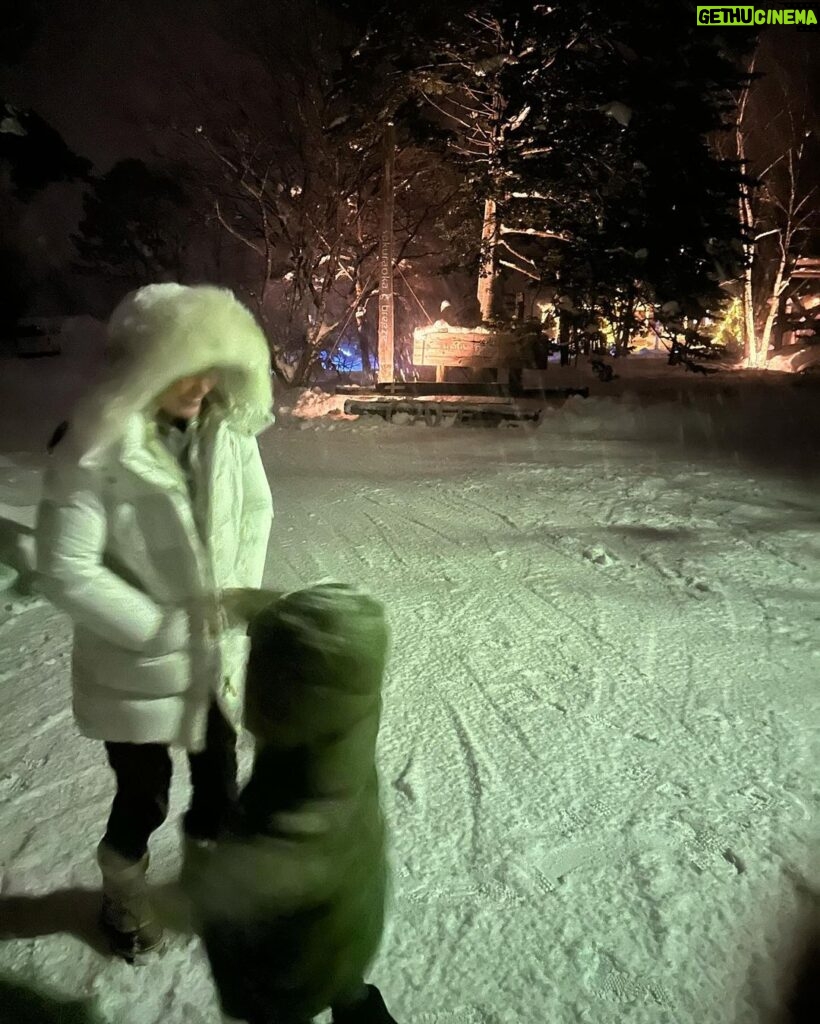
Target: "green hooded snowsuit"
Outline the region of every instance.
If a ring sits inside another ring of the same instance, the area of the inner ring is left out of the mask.
[[[181,879],[193,906],[225,1013],[245,1021],[306,1021],[355,990],[377,948],[382,933],[387,873],[375,758],[388,631],[380,604],[343,585],[320,585],[282,598],[258,592],[248,597],[258,610],[250,613],[251,650],[247,673],[245,723],[258,740],[252,775],[241,796],[239,821],[232,833],[210,850],[189,850]]]

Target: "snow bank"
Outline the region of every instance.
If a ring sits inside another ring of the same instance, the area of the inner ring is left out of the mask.
[[[293,388],[281,393],[275,389],[275,411],[278,419],[284,423],[295,420],[314,420],[325,417],[346,420],[354,420],[359,417],[346,415],[343,410],[345,396],[329,393],[319,388]]]
[[[585,364],[548,372],[547,387],[588,387],[591,396],[547,399],[543,423],[534,434],[549,446],[551,437],[584,438],[597,442],[647,442],[673,449],[693,459],[730,456],[733,461],[764,461],[768,467],[816,472],[818,459],[808,438],[820,436],[820,381],[768,371],[721,371],[704,378],[656,359],[611,361],[618,375],[610,384],[600,383]],[[346,396],[330,394],[320,388],[294,389],[277,396],[277,414],[281,425],[387,431],[408,430],[409,417],[396,416],[390,425],[379,416],[347,416],[342,412]],[[488,400],[455,395],[421,396],[426,401],[484,402]],[[521,407],[537,407],[543,404],[540,399],[520,399]],[[419,421],[414,430],[427,430]],[[512,431],[523,429],[513,424]]]
[[[560,436],[588,438],[598,444],[610,442],[653,443],[662,451],[679,453],[693,461],[728,457],[732,462],[761,465],[770,470],[816,476],[820,470],[816,439],[820,434],[820,382],[801,377],[786,380],[761,380],[763,373],[752,379],[741,379],[735,374],[724,387],[668,393],[660,391],[654,396],[627,393],[611,397],[571,398],[561,407],[548,412],[540,429]]]
[[[810,368],[820,368],[820,345],[805,346],[790,346],[778,352],[769,359],[765,366],[769,370],[792,373],[802,372]]]

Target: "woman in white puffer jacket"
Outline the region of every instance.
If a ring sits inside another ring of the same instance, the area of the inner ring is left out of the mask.
[[[74,717],[83,735],[103,741],[118,785],[105,836],[97,849],[104,885],[102,921],[116,951],[129,958],[160,943],[161,931],[149,908],[145,886],[148,837],[166,817],[171,774],[170,746],[189,751],[193,796],[185,821],[185,833],[196,840],[216,837],[236,796],[236,743],[248,642],[241,629],[229,627],[219,601],[222,590],[260,586],[273,514],[270,491],[255,436],[273,421],[269,349],[254,317],[227,289],[159,284],[138,289],[119,304],[109,323],[111,366],[107,378],[75,409],[46,473],[36,532],[39,591],[70,616],[75,627],[72,667]]]

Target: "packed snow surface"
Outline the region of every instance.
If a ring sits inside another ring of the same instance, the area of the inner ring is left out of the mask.
[[[552,405],[540,427],[432,429],[339,418],[340,400],[315,393],[284,396],[279,423],[260,440],[277,507],[265,583],[293,589],[327,576],[362,585],[385,602],[394,631],[379,752],[384,806],[391,830],[394,885],[388,930],[372,973],[401,1024],[780,1024],[816,912],[820,870],[816,856],[818,681],[820,677],[820,543],[817,462],[820,396],[816,380],[721,373],[702,379],[656,360],[603,385],[590,378],[591,396]],[[199,942],[176,935],[161,956],[138,968],[105,957],[93,924],[99,897],[93,854],[113,791],[102,745],[77,736],[69,706],[70,623],[43,602],[8,591],[0,603],[0,880],[0,971],[70,996],[89,996],[110,1024],[217,1024],[220,1016]],[[83,376],[54,360],[2,365],[4,397],[0,407],[0,517],[31,526],[48,436]],[[171,815],[151,845],[155,881],[171,879],[179,865],[179,820],[189,792],[183,756],[177,755]],[[552,382],[574,384],[581,371],[556,369]],[[243,739],[243,773],[251,752]]]

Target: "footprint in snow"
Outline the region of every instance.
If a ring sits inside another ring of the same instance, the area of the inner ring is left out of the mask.
[[[600,566],[607,567],[614,564],[618,559],[603,547],[599,545],[595,545],[585,549],[582,554],[584,559]]]
[[[661,985],[652,983],[618,970],[611,970],[603,979],[601,984],[596,993],[598,997],[609,1002],[622,1003],[634,1003],[655,1004],[661,1007],[669,1007],[672,1001],[668,993]]]
[[[699,597],[712,593],[712,588],[708,583],[701,579],[694,577],[688,576],[684,578],[684,583],[686,587],[694,596]]]
[[[584,984],[601,1002],[623,1005],[633,1003],[659,1007],[665,1010],[672,1008],[673,1002],[669,992],[659,983],[655,982],[650,975],[637,975],[623,968],[620,964],[616,955],[596,947],[590,960],[591,970],[585,972]]]
[[[487,1024],[491,1019],[486,1012],[475,1006],[465,1005],[449,1011],[416,1014],[414,1019],[420,1024]]]

